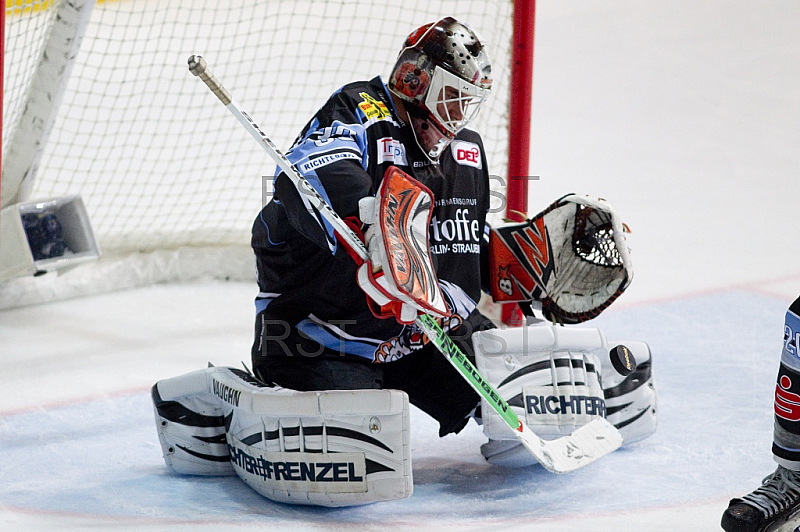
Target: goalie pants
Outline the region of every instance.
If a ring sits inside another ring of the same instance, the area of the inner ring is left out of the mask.
[[[440,437],[461,431],[467,423],[470,415],[479,404],[480,398],[463,377],[437,349],[433,344],[429,343],[423,347],[395,361],[384,363],[373,363],[365,359],[339,353],[334,356],[320,355],[312,358],[298,354],[287,356],[280,350],[280,355],[264,355],[254,347],[253,360],[255,376],[262,381],[298,391],[341,390],[352,389],[394,389],[406,392],[411,403],[438,421]],[[454,334],[452,338],[474,364],[475,360],[469,335]],[[482,330],[471,323],[482,323],[482,329],[493,327],[488,319],[474,311],[463,327]],[[257,320],[256,339],[260,333]]]

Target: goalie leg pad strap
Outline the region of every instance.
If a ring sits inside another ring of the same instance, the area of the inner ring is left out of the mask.
[[[398,390],[347,390],[315,392],[301,392],[263,385],[244,372],[233,368],[209,368],[194,374],[202,374],[206,383],[205,400],[216,403],[223,413],[228,467],[257,492],[270,499],[285,503],[327,506],[349,506],[410,497],[413,489],[411,464],[408,395]],[[167,388],[173,379],[159,382],[156,386]],[[167,460],[168,465],[180,472],[192,472],[178,469]]]

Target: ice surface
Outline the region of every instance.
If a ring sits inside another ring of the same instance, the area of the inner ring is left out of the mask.
[[[6,516],[59,515],[122,521],[126,527],[154,523],[167,527],[175,523],[215,521],[297,528],[329,525],[355,527],[365,523],[413,527],[421,523],[477,529],[533,524],[543,527],[579,516],[652,511],[716,500],[720,506],[727,495],[752,488],[772,466],[769,450],[771,438],[771,394],[780,350],[784,300],[751,292],[732,290],[609,311],[594,322],[614,341],[647,337],[654,354],[654,369],[660,393],[660,425],[656,434],[570,475],[551,475],[538,466],[517,470],[489,466],[477,452],[484,436],[474,424],[459,435],[438,439],[436,423],[416,409],[412,413],[412,454],[416,492],[411,499],[347,509],[302,508],[273,503],[256,494],[235,477],[206,479],[170,474],[162,463],[147,386],[151,380],[174,375],[167,368],[179,361],[201,368],[208,357],[216,364],[238,364],[250,325],[230,324],[243,337],[227,353],[218,345],[205,352],[193,345],[220,315],[235,314],[248,285],[165,286],[15,311],[34,321],[69,310],[79,322],[96,324],[92,332],[66,327],[52,353],[39,353],[38,366],[65,366],[53,370],[74,398],[50,402],[51,379],[13,379],[14,372],[25,373],[26,357],[12,355],[3,392],[13,406],[0,419],[0,454],[3,458],[0,497],[9,512]],[[143,366],[134,374],[126,363],[103,363],[105,383],[90,383],[85,370],[106,359],[132,358]],[[3,320],[5,334],[21,356],[29,349],[23,339],[30,328]],[[188,309],[176,333],[187,341],[176,341],[154,324],[171,322],[185,304]],[[113,348],[154,329],[153,337],[133,350]],[[120,305],[131,318],[109,315],[109,306]],[[96,345],[80,344],[83,336],[94,338]],[[175,304],[149,306],[167,299]],[[202,304],[206,293],[214,305]]]
[[[605,196],[631,225],[635,278],[629,291],[591,326],[601,327],[610,339],[649,341],[659,393],[660,424],[655,436],[625,448],[571,475],[554,476],[537,467],[513,470],[486,465],[477,450],[484,437],[474,424],[459,435],[438,439],[434,422],[417,410],[412,411],[412,450],[415,491],[411,499],[347,509],[303,508],[277,504],[260,497],[235,478],[201,479],[172,475],[163,467],[147,390],[157,380],[215,364],[232,366],[248,360],[255,285],[226,283],[159,286],[0,312],[0,528],[8,530],[160,530],[263,529],[267,530],[406,529],[581,531],[715,531],[728,499],[750,491],[775,467],[770,456],[772,396],[780,353],[783,316],[788,305],[800,292],[800,259],[795,210],[800,194],[800,92],[800,4],[777,1],[572,3],[537,1],[537,27],[532,172],[541,178],[530,185],[532,212],[568,191]]]

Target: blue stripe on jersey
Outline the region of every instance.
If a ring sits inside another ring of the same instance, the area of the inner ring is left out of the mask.
[[[268,224],[263,215],[263,210],[259,213],[259,218],[262,223],[266,229],[267,234],[267,238],[270,244],[274,246],[276,245],[280,245],[285,243],[285,241],[279,242],[273,242],[270,233],[270,229]]]
[[[338,243],[335,236],[335,231],[332,225],[323,217],[321,215],[317,209],[312,207],[316,213],[316,221],[321,224],[328,237],[328,245],[332,254],[335,254],[337,249]],[[322,196],[326,204],[330,206],[331,202],[329,197],[318,177],[315,172],[310,172],[304,175],[308,182],[315,191]],[[305,194],[301,193],[300,195],[303,203],[309,202]]]
[[[362,168],[366,169],[367,145],[367,136],[366,129],[360,124],[346,124],[337,120],[329,126],[321,127],[317,119],[315,118],[302,140],[294,145],[287,155],[291,162],[300,168],[302,163],[310,159],[315,155],[338,150],[354,152],[361,155]]]
[[[267,307],[275,298],[266,298],[262,299],[258,298],[255,301],[256,315],[257,315],[264,311]]]
[[[336,336],[308,318],[299,322],[296,326],[298,330],[311,339],[331,350],[338,352],[342,352],[362,357],[371,361],[374,360],[376,345],[370,343],[347,338],[347,339]]]
[[[791,452],[800,453],[800,449],[798,448],[791,448],[777,444],[776,442],[773,442],[774,444],[784,450]]]

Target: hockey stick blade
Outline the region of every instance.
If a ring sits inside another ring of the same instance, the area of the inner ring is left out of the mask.
[[[604,418],[599,418],[583,426],[567,436],[553,440],[544,440],[540,438],[526,425],[522,424],[522,431],[517,432],[519,440],[548,471],[555,473],[567,473],[582,467],[615,450],[621,446],[623,440],[618,430]]]
[[[569,435],[552,441],[542,440],[522,422],[496,390],[490,385],[444,331],[432,316],[420,315],[415,322],[437,348],[463,376],[476,392],[480,394],[505,421],[519,440],[547,470],[556,473],[565,473],[582,467],[618,448],[623,443],[619,432],[604,419],[599,419],[582,427]],[[307,207],[314,216],[321,215],[345,243],[363,260],[368,260],[368,252],[363,243],[301,173],[291,163],[258,126],[232,99],[230,94],[210,72],[204,59],[198,55],[192,55],[188,61],[190,72],[204,82],[208,87],[256,140],[287,176],[300,193],[308,199]]]

